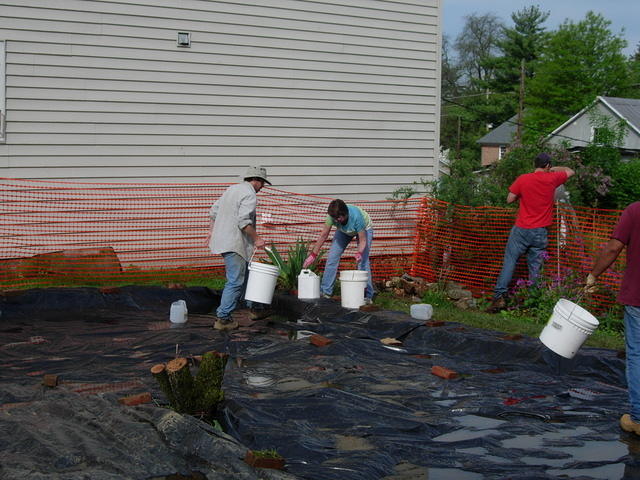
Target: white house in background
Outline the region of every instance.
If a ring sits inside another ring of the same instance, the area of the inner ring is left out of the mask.
[[[596,140],[598,135],[598,129],[592,125],[591,113],[593,108],[599,114],[612,118],[611,126],[623,121],[626,135],[620,148],[623,158],[637,157],[640,153],[640,99],[635,99],[598,96],[594,102],[583,109],[553,131],[548,138],[548,143],[557,144],[568,143],[570,150],[577,150]]]
[[[234,182],[249,163],[265,164],[276,188],[295,192],[355,199],[381,199],[421,178],[428,180],[438,177],[440,81],[441,0],[84,0],[6,0],[0,10],[0,119],[0,177],[110,182]]]

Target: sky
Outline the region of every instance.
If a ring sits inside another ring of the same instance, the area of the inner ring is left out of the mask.
[[[640,41],[640,0],[503,0],[442,0],[443,10],[443,33],[449,36],[452,43],[461,31],[465,22],[464,16],[476,13],[482,15],[488,13],[492,13],[501,18],[508,27],[512,27],[511,13],[533,5],[538,5],[543,12],[550,12],[550,16],[544,24],[549,31],[556,28],[568,18],[575,23],[584,19],[587,12],[591,10],[602,15],[606,19],[612,22],[610,29],[615,34],[619,33],[624,28],[624,37],[629,44],[623,53],[629,56],[635,52]]]

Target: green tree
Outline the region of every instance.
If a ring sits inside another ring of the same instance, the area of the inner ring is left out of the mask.
[[[511,117],[517,110],[519,101],[521,77],[524,73],[525,80],[534,76],[535,62],[541,53],[545,42],[548,36],[543,25],[548,18],[550,12],[543,12],[536,6],[531,6],[515,12],[510,16],[515,26],[503,29],[503,33],[496,43],[499,52],[498,56],[486,58],[484,62],[485,66],[492,71],[493,75],[485,84],[486,88],[492,92],[499,92],[509,94],[494,98],[503,104],[497,109],[500,113],[500,118],[494,119],[500,123]]]
[[[549,132],[586,106],[599,95],[619,96],[630,89],[629,63],[622,52],[628,42],[619,34],[613,34],[610,29],[611,22],[598,14],[589,11],[583,21],[577,23],[567,20],[551,35],[543,52],[535,65],[536,75],[529,81],[525,122],[529,128],[525,133],[530,138]]]
[[[621,162],[617,167],[613,174],[614,180],[614,187],[611,191],[610,200],[612,207],[618,209],[624,209],[628,204],[640,200],[640,182],[637,181],[640,176],[640,159],[636,158],[627,162]]]

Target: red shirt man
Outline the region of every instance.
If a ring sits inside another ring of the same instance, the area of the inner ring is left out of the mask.
[[[488,311],[494,313],[505,307],[505,299],[518,259],[526,253],[529,272],[529,280],[533,285],[537,278],[542,262],[542,253],[546,248],[548,242],[547,227],[552,223],[552,219],[555,189],[564,183],[574,174],[573,170],[567,167],[558,166],[552,167],[550,154],[542,153],[536,157],[534,162],[535,170],[531,173],[520,175],[509,188],[506,202],[511,203],[520,200],[516,222],[511,231],[506,245],[502,268],[494,289],[493,299]]]
[[[517,198],[521,199],[515,225],[521,228],[529,229],[549,226],[552,222],[554,192],[557,187],[565,183],[568,178],[568,173],[564,170],[551,170],[559,167],[551,167],[547,169],[537,168],[535,172],[520,175],[509,188],[509,192],[514,195],[514,200],[506,199],[510,203]]]

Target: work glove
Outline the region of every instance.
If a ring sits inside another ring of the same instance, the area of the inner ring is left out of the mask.
[[[585,282],[585,286],[584,288],[585,292],[590,294],[595,292],[596,288],[596,278],[593,274],[589,273]]]
[[[314,263],[318,255],[317,254],[312,252],[305,260],[303,263],[303,268],[305,269],[307,268]]]
[[[362,259],[362,253],[358,252],[355,253],[355,258],[357,263],[360,263]]]

